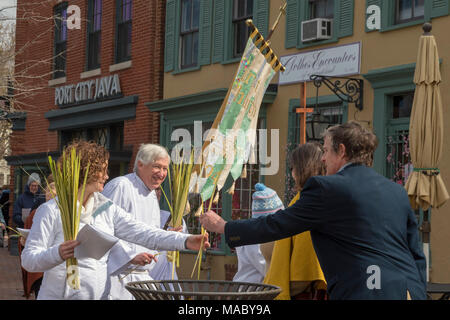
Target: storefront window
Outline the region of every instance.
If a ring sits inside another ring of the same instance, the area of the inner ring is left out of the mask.
[[[71,130],[64,130],[60,131],[60,140],[61,150],[70,143],[75,140],[80,140],[93,141],[106,148],[110,152],[119,152],[123,151],[123,123],[119,123],[103,127],[91,128],[86,128]],[[109,179],[112,179],[118,176],[125,174],[127,169],[127,163],[128,162],[116,159],[111,155],[109,162],[108,171]]]
[[[117,63],[129,60],[131,59],[131,48],[132,26],[132,0],[118,0],[117,3],[119,10],[117,11],[117,15],[116,19],[117,23],[117,33],[116,56],[116,61]]]
[[[396,24],[404,23],[410,21],[423,18],[424,16],[425,8],[424,4],[425,0],[396,0]]]
[[[314,113],[307,114],[306,125],[306,141],[309,142],[315,141],[323,144],[322,133],[331,126],[344,123],[345,113],[345,106],[340,102],[335,103],[320,104],[314,108]],[[287,205],[294,197],[296,193],[295,182],[292,176],[290,168],[289,157],[290,153],[299,145],[301,128],[300,123],[300,114],[294,110],[299,107],[298,104],[293,104],[292,103],[288,130],[290,134],[286,151],[286,172],[285,191],[284,204]],[[308,107],[312,107],[312,105],[308,105]]]
[[[321,18],[325,18],[332,19],[334,16],[334,0],[309,0],[310,4],[310,19]]]
[[[388,127],[388,134],[386,140],[387,149],[386,164],[386,169],[387,177],[398,184],[404,185],[413,169],[410,155],[409,142],[409,123],[413,102],[414,92],[391,96],[392,104],[392,112]]]
[[[89,30],[88,37],[88,56],[87,54],[88,64],[87,69],[89,70],[94,69],[100,67],[101,47],[101,31],[102,9],[102,0],[90,0],[88,9],[89,13],[89,17],[88,30]]]
[[[67,36],[67,2],[63,2],[55,7],[54,10],[55,27],[54,32],[54,46],[53,69],[53,76],[56,80],[56,78],[64,77],[66,74],[66,58]]]
[[[199,36],[199,21],[200,7],[199,0],[182,0],[181,30],[180,34],[181,40],[181,69],[196,66],[198,62]]]
[[[250,30],[245,21],[253,18],[253,0],[234,0],[233,5],[233,30],[234,40],[233,57],[240,57],[243,53],[245,49],[246,44],[250,34],[249,31]]]

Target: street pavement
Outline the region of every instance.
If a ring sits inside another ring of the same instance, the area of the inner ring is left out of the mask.
[[[25,300],[22,279],[20,264],[20,260],[19,256],[15,256],[10,254],[7,247],[0,247],[0,300]],[[34,296],[33,294],[30,296],[30,300],[34,300]]]

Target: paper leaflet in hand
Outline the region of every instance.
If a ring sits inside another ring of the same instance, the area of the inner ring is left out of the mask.
[[[115,244],[119,239],[113,236],[103,232],[97,229],[90,225],[86,225],[78,232],[77,239],[81,244],[75,247],[75,256],[77,259],[86,258],[93,258],[98,260],[102,258]]]

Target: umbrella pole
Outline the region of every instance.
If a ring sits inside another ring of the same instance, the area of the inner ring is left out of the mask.
[[[427,211],[423,211],[423,220],[421,225],[420,230],[422,234],[423,250],[426,260],[426,270],[427,282],[429,282],[429,272],[430,250],[429,252],[430,244],[430,239],[431,225],[429,219],[429,210],[425,210]]]

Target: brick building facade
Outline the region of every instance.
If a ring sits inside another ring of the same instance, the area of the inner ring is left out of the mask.
[[[48,173],[47,164],[48,155],[58,156],[65,144],[74,138],[93,139],[107,147],[111,152],[110,169],[110,178],[129,172],[133,168],[134,158],[141,143],[159,142],[159,114],[148,110],[144,103],[161,99],[163,95],[163,74],[165,1],[97,0],[46,1],[18,0],[17,6],[16,73],[22,88],[16,89],[16,99],[21,109],[20,116],[15,119],[11,144],[11,155],[7,159],[11,169],[11,188],[14,192],[14,200],[24,189],[29,173],[36,170],[42,176]],[[25,16],[44,17],[45,19],[20,19]],[[28,92],[31,88],[37,92]]]

